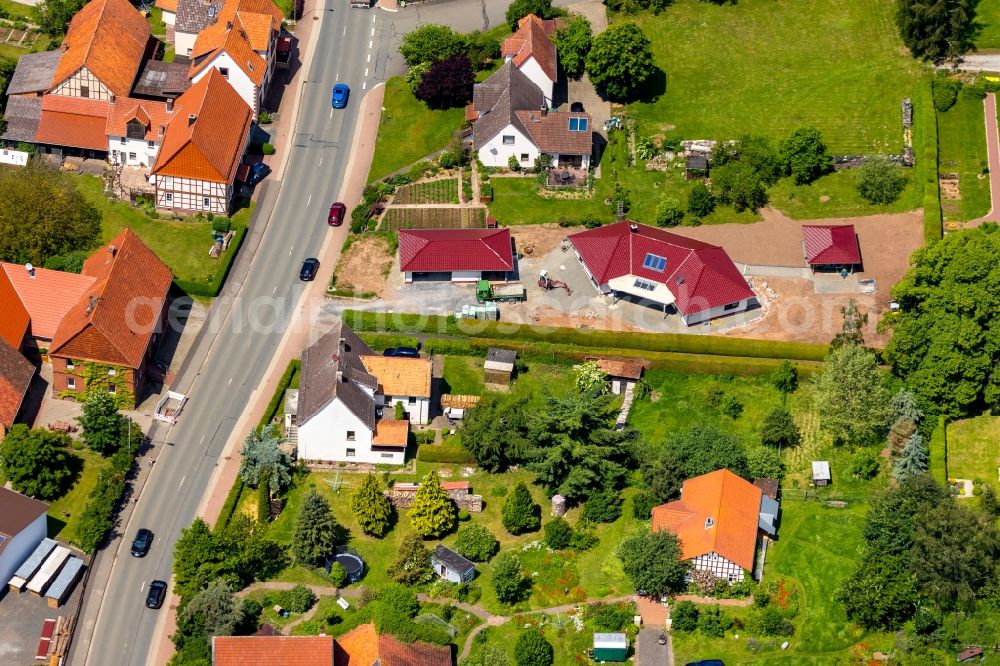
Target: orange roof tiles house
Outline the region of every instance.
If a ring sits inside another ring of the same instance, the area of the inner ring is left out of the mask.
[[[354,629],[336,640],[334,666],[413,666],[451,666],[452,662],[450,648],[419,641],[407,644],[387,634],[378,635],[373,624],[365,624]]]
[[[60,322],[95,282],[94,277],[34,267],[29,273],[25,265],[2,263],[0,267],[0,308],[18,311],[10,297],[12,291],[29,319],[28,335],[43,347],[54,338]]]
[[[546,99],[551,106],[553,96],[553,88],[558,76],[558,67],[557,50],[553,39],[559,23],[557,20],[543,20],[533,14],[529,14],[520,20],[518,30],[502,42],[501,52],[505,61],[510,61],[543,91]]]
[[[163,142],[151,171],[155,179],[157,208],[192,212],[199,211],[228,214],[237,171],[248,142],[253,115],[236,91],[217,70],[212,69],[175,101],[175,114],[167,126]]]
[[[30,322],[30,316],[19,295],[8,277],[2,264],[0,264],[0,339],[16,350],[20,350],[28,333]]]
[[[0,440],[3,433],[11,427],[20,410],[34,374],[35,368],[18,350],[8,344],[4,339],[0,337]]]
[[[734,582],[743,580],[746,572],[753,572],[758,542],[763,533],[774,537],[778,508],[777,502],[763,495],[759,488],[728,470],[723,469],[684,481],[680,499],[652,508],[652,527],[653,531],[668,530],[677,535],[681,543],[682,559],[691,561],[694,570],[707,571],[719,578]]]
[[[334,661],[335,640],[328,636],[285,636],[278,635],[244,636],[216,636],[212,638],[213,666],[332,666]]]
[[[95,151],[103,153],[109,149],[105,131],[109,109],[109,102],[101,100],[48,94],[41,98],[41,115],[34,141],[41,144]]]
[[[53,395],[86,391],[86,379],[76,368],[77,362],[92,363],[108,366],[108,391],[129,391],[133,400],[139,399],[147,363],[155,353],[164,325],[168,295],[173,277],[169,268],[127,227],[107,245],[90,256],[84,264],[82,275],[93,278],[94,282],[60,321],[49,351],[53,366]]]
[[[110,104],[105,130],[107,147],[111,152],[111,162],[118,164],[123,163],[135,166],[150,167],[154,164],[157,153],[164,139],[167,125],[175,112],[175,106],[173,102],[158,101],[126,97],[120,98]]]

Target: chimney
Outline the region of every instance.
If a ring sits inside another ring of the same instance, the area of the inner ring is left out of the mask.
[[[34,278],[35,276],[35,270],[34,266],[30,263],[26,263],[25,268],[30,278]]]
[[[547,116],[547,112],[548,110],[547,106],[543,100],[540,110],[541,115],[543,118]]]
[[[638,232],[638,226],[635,222],[630,222],[629,224],[629,228],[631,232],[636,233],[634,232]]]
[[[108,246],[107,250],[109,254],[112,258],[115,256],[117,250],[116,246],[112,244]]]
[[[116,101],[116,95],[113,93],[111,93],[110,96],[110,100],[111,104],[114,104]]]
[[[91,314],[93,310],[99,302],[99,297],[95,296],[90,296],[86,312],[87,315]]]
[[[230,32],[233,26],[233,25],[231,21],[227,21],[226,26],[226,31],[227,33]]]
[[[189,114],[188,118],[188,122],[189,126],[194,124],[196,120],[196,115],[194,114]]]
[[[174,109],[174,98],[168,98],[166,101],[166,109],[168,113],[172,113]]]
[[[343,372],[339,370],[336,373],[336,377],[337,383],[341,383],[344,381]]]

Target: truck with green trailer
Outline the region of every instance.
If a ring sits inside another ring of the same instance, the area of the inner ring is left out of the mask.
[[[486,279],[478,281],[477,285],[476,296],[477,302],[481,304],[493,302],[506,303],[514,303],[526,300],[526,291],[523,286],[513,285],[494,286]]]

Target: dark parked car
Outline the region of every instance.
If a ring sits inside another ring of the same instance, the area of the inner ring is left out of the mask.
[[[349,85],[342,83],[338,83],[334,85],[332,92],[332,107],[335,109],[342,109],[346,107],[350,92]]]
[[[131,555],[135,557],[144,557],[149,551],[153,538],[153,533],[148,529],[142,528],[138,530],[135,538],[132,543],[131,550]]]
[[[159,609],[162,605],[165,597],[167,586],[167,582],[160,580],[153,580],[150,584],[145,603],[146,607],[152,609]]]
[[[300,280],[305,281],[311,281],[315,279],[320,263],[318,259],[314,258],[308,258],[303,263],[299,275]]]
[[[383,356],[390,357],[419,358],[421,357],[417,349],[412,347],[397,347],[395,348],[388,348],[383,352]]]
[[[584,112],[584,106],[582,102],[573,102],[570,108],[571,112],[580,113]]]
[[[259,183],[272,172],[271,168],[266,164],[262,162],[254,163],[250,168],[246,183],[247,185],[252,187]]]
[[[712,659],[707,660],[702,660],[695,662],[690,662],[684,666],[724,666],[724,662],[720,660]]]
[[[331,205],[328,220],[328,224],[331,226],[340,226],[343,222],[346,212],[346,205],[341,202],[335,202]]]

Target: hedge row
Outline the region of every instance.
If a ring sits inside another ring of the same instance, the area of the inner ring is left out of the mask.
[[[96,484],[90,493],[76,530],[75,542],[85,553],[92,553],[100,546],[109,530],[113,527],[115,520],[115,511],[125,491],[127,475],[133,464],[135,453],[122,447],[111,457],[111,466],[99,472]]]
[[[830,350],[826,344],[744,339],[698,335],[662,333],[646,333],[536,326],[465,319],[457,320],[452,316],[447,316],[344,310],[342,314],[344,321],[356,331],[413,334],[430,334],[501,339],[506,344],[513,340],[575,345],[582,347],[638,350],[793,360],[822,361]]]
[[[297,376],[301,368],[301,360],[292,358],[281,377],[275,392],[266,409],[257,427],[259,431],[264,428],[267,424],[271,423],[282,407],[285,391],[291,387],[293,383],[297,381]]]
[[[231,242],[230,247],[221,259],[222,263],[214,276],[208,282],[175,279],[176,286],[190,296],[213,297],[218,295],[238,254],[247,232],[247,226],[242,226],[236,230],[234,237]]]
[[[419,446],[416,457],[418,461],[432,463],[441,463],[471,465],[475,465],[475,460],[473,456],[459,444],[457,443],[426,444]]]
[[[917,152],[917,166],[923,180],[923,199],[925,243],[930,243],[943,237],[942,216],[938,178],[938,135],[937,118],[932,99],[931,82],[927,81],[919,86],[914,101],[914,114],[915,118],[913,143]]]
[[[236,511],[242,496],[245,486],[239,475],[231,488],[221,509],[216,523],[215,530],[220,533],[225,530]]]
[[[937,424],[931,436],[930,443],[930,473],[935,480],[942,484],[947,485],[948,472],[947,469],[947,434],[946,421],[944,416],[939,416]]]

